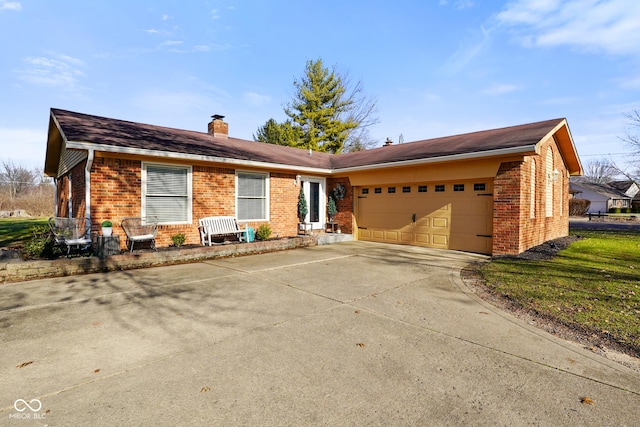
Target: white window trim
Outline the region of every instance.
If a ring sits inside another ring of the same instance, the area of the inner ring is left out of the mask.
[[[530,183],[530,218],[533,219],[536,217],[536,183],[537,181],[536,160],[532,158],[531,160],[530,169],[531,180]]]
[[[270,221],[270,172],[261,172],[242,170],[235,170],[235,216],[238,223],[258,222],[263,221]],[[238,214],[238,175],[252,175],[261,176],[265,178],[265,218],[245,219],[239,219]]]
[[[160,225],[173,225],[192,224],[192,207],[193,203],[192,180],[192,175],[193,173],[192,166],[188,166],[176,164],[149,162],[142,162],[142,172],[141,176],[142,186],[141,197],[142,195],[141,208],[141,216],[146,218],[146,200],[147,178],[147,165],[155,166],[177,168],[187,170],[187,187],[188,197],[187,210],[188,208],[187,217],[187,221],[171,222],[159,222]]]
[[[546,176],[545,189],[545,205],[546,217],[553,217],[554,213],[554,208],[553,204],[554,200],[554,154],[552,149],[548,147],[545,160],[545,172]]]

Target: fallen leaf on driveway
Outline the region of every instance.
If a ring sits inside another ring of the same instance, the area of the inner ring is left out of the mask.
[[[580,402],[584,404],[593,405],[595,404],[595,401],[590,398],[585,396],[580,398]]]
[[[211,388],[207,386],[203,387],[202,386],[201,392],[207,392],[211,390]]]
[[[29,362],[25,362],[20,364],[15,367],[19,368],[23,368],[35,362],[31,361],[27,361]]]
[[[358,345],[356,346],[363,348],[361,347],[365,347],[365,344],[360,342],[360,343],[355,344]]]

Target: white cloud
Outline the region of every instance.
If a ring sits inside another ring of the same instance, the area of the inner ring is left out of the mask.
[[[569,1],[549,0],[519,0],[508,4],[496,17],[499,23],[512,27],[523,44],[533,46],[558,46],[567,45],[591,52],[602,52],[610,54],[640,54],[640,2],[633,0],[573,0]]]
[[[19,71],[21,80],[38,86],[59,87],[75,87],[79,79],[85,76],[84,72],[80,69],[85,65],[83,61],[67,55],[55,53],[47,57],[27,57],[22,60],[26,64],[27,68]]]
[[[217,9],[213,9],[211,12],[211,18],[212,20],[216,20],[220,19],[220,17],[219,13]]]
[[[500,83],[496,83],[487,88],[481,92],[488,95],[500,95],[510,93],[516,91],[520,89],[518,85]]]
[[[450,72],[455,73],[461,71],[470,62],[485,49],[490,42],[490,31],[481,26],[479,38],[477,34],[473,34],[473,41],[467,43],[461,44],[459,48],[446,62],[442,68],[446,72]]]
[[[453,2],[452,6],[457,9],[461,10],[474,7],[476,3],[472,0],[457,0]],[[447,6],[451,3],[447,0],[440,0],[439,3],[440,6]]]
[[[3,1],[1,2],[0,3],[0,11],[7,10],[19,11],[22,10],[22,6],[20,2],[14,1]]]
[[[245,103],[257,107],[261,107],[267,105],[271,101],[271,97],[267,95],[260,94],[255,92],[247,92],[243,94],[242,98]]]

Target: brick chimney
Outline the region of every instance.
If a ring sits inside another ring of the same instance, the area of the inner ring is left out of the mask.
[[[212,116],[212,121],[208,125],[208,133],[215,137],[224,138],[228,138],[228,124],[222,120],[225,117],[217,114]]]

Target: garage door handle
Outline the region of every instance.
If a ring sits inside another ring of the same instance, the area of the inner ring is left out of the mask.
[[[478,234],[475,236],[480,237],[492,238],[492,235],[486,235]]]

